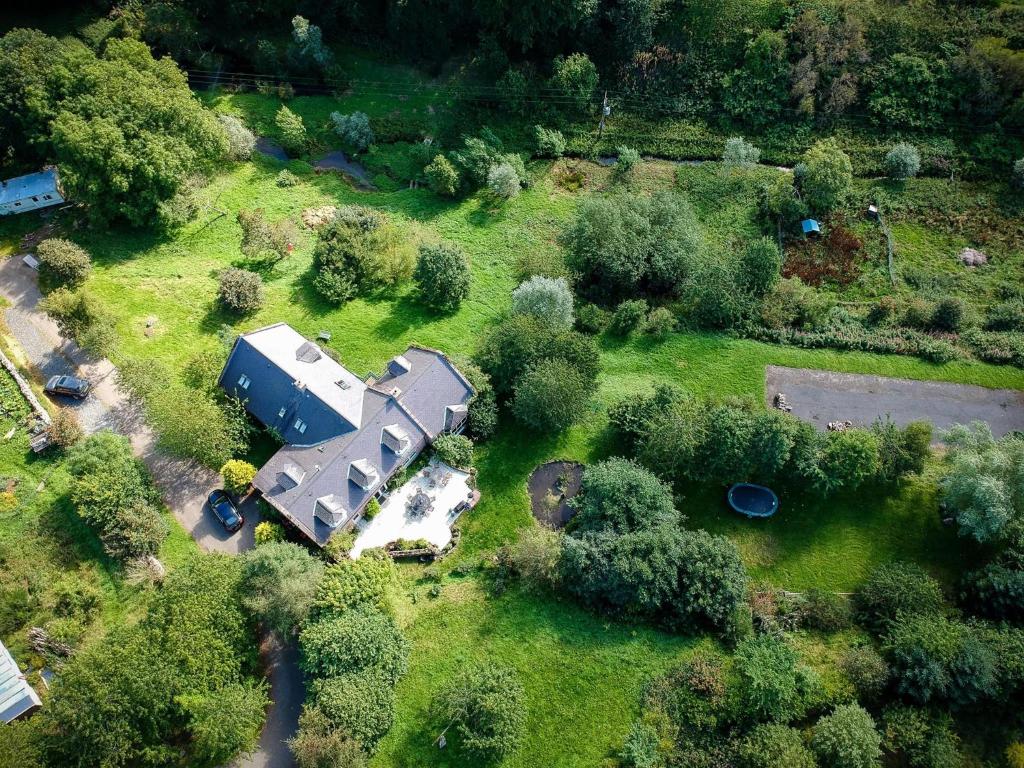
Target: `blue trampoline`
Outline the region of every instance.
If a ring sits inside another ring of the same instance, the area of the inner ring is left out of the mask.
[[[765,487],[748,483],[737,483],[730,487],[727,496],[730,507],[737,512],[751,518],[765,518],[770,517],[778,511],[779,503],[776,493]]]

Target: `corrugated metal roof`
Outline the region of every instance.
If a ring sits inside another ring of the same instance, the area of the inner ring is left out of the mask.
[[[49,168],[36,173],[14,178],[4,182],[0,188],[0,204],[21,200],[46,194],[53,194],[58,192],[58,180],[56,168]]]
[[[14,659],[6,648],[0,643],[0,719],[5,723],[9,723],[42,704],[33,687],[28,683]]]

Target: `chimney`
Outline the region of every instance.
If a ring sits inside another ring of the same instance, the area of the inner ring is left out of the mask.
[[[388,371],[392,376],[397,377],[409,372],[411,369],[411,362],[405,357],[399,354],[388,363]]]

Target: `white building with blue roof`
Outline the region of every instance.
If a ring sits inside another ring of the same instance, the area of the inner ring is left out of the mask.
[[[48,167],[42,171],[0,182],[0,216],[27,212],[63,203],[65,199],[62,192],[58,172],[55,167]]]
[[[0,722],[9,723],[33,711],[42,704],[39,697],[22,672],[13,657],[0,642]]]

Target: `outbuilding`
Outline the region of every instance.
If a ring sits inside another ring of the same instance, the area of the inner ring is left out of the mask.
[[[41,700],[20,669],[9,651],[0,642],[0,722],[9,723],[33,711],[41,705]]]
[[[21,213],[55,205],[65,202],[57,169],[51,166],[39,172],[11,179],[0,183],[0,216]]]
[[[801,224],[802,231],[805,236],[809,236],[820,235],[820,225],[817,220],[808,218],[802,221]]]

